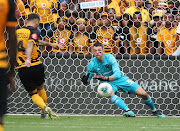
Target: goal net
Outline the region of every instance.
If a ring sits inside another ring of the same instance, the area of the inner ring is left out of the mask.
[[[85,70],[88,63],[92,57],[91,53],[89,55],[78,53],[69,55],[69,54],[52,53],[49,49],[45,48],[40,50],[42,51],[41,58],[45,67],[45,73],[46,77],[45,82],[45,88],[47,95],[47,104],[56,112],[60,114],[83,115],[121,115],[123,111],[118,107],[114,104],[107,98],[102,98],[98,96],[97,91],[97,87],[100,83],[96,80],[92,80],[89,86],[84,86],[81,81],[81,77]],[[152,98],[155,104],[156,108],[162,111],[165,115],[170,116],[176,116],[180,115],[180,74],[179,76],[180,70],[180,57],[171,56],[163,55],[141,55],[139,54],[133,55],[121,53],[115,55],[119,64],[121,70],[134,81],[135,81],[145,89]],[[8,101],[8,114],[40,114],[40,109],[34,104],[25,90],[16,72],[15,82],[16,80],[16,90],[13,94],[9,96]],[[151,115],[151,110],[141,101],[143,100],[132,94],[127,94],[121,91],[118,91],[117,95],[121,97],[132,111],[136,114],[140,116],[147,116]],[[79,16],[83,12],[86,18],[88,10],[80,10],[78,14]],[[74,32],[73,27],[69,31]],[[19,20],[24,17],[20,16]],[[126,41],[130,42],[127,37]],[[73,4],[69,1],[69,5]],[[89,36],[93,33],[89,33],[88,32]],[[95,31],[93,28],[91,32]],[[70,23],[69,19],[67,22]],[[70,8],[69,6],[66,8]],[[47,32],[45,36],[47,36]]]

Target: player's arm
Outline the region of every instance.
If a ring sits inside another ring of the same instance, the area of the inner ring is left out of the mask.
[[[162,54],[163,48],[163,36],[161,34],[161,30],[157,32],[157,36],[158,46],[158,55]]]
[[[88,85],[90,82],[93,76],[93,69],[94,65],[92,61],[88,64],[88,68],[86,72],[87,73],[84,73],[82,78],[81,81],[82,81],[84,85]]]
[[[29,41],[26,48],[26,58],[25,65],[28,67],[32,66],[31,65],[31,57],[33,49],[34,42],[33,41]]]
[[[50,46],[57,49],[61,49],[62,47],[60,44],[56,43],[52,43],[47,41],[39,40],[39,46]]]
[[[117,79],[120,79],[121,78],[121,74],[122,74],[119,68],[119,66],[114,56],[113,56],[109,58],[111,61],[110,63],[112,66],[113,75],[109,76],[104,76],[100,75],[94,76],[94,78],[99,80],[102,81],[113,81]]]

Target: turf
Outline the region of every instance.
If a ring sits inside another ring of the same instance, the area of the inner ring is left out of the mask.
[[[176,118],[170,117],[162,119],[161,118],[151,117],[144,117],[128,118],[118,117],[112,116],[114,117],[102,116],[61,116],[60,120],[56,120],[46,119],[47,120],[40,119],[40,116],[12,116],[10,115],[5,117],[4,121],[5,131],[165,131],[163,130],[168,131],[180,130],[180,118]]]

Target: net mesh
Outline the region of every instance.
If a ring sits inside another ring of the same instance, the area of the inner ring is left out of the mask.
[[[45,88],[48,98],[47,103],[54,111],[60,114],[68,114],[91,115],[121,115],[122,111],[107,98],[102,98],[98,96],[97,91],[98,81],[92,80],[89,86],[84,86],[81,82],[81,76],[85,70],[86,67],[92,56],[91,54],[86,55],[86,53],[78,53],[80,48],[82,52],[82,46],[73,49],[75,54],[58,53],[51,49],[45,48],[41,49],[42,53],[41,58],[45,66],[45,71],[46,77],[45,84]],[[119,35],[117,40],[121,37],[126,37],[120,43],[121,46],[113,45],[112,48],[117,47],[120,54],[115,55],[122,71],[134,81],[141,85],[151,96],[155,104],[156,108],[161,110],[165,115],[172,116],[180,115],[180,90],[179,71],[180,73],[179,57],[160,55],[142,55],[138,54],[134,55],[128,55],[124,49],[129,50],[130,44],[126,47],[122,42],[126,41],[130,43],[129,34]],[[16,90],[13,94],[9,96],[8,111],[9,114],[36,114],[40,113],[40,109],[34,104],[25,90],[16,72]],[[140,98],[132,94],[128,94],[118,91],[117,95],[123,99],[130,109],[134,111],[138,115],[151,115],[151,111],[143,102]],[[87,10],[80,10],[77,4],[73,4],[74,1],[71,1],[66,8],[70,9],[72,8],[79,13],[75,14],[71,13],[71,15],[77,15],[76,21],[80,15],[86,17],[86,15],[90,15]],[[93,18],[86,26],[92,25],[88,34],[90,43],[92,43],[98,36],[90,38],[90,36],[99,33],[95,31],[94,22],[98,23],[100,19]],[[21,17],[24,23],[26,18],[22,13],[21,7],[16,9],[21,12],[20,14],[18,26],[21,26]],[[50,38],[47,33],[43,36],[44,40],[48,35],[48,40],[54,37],[55,31],[51,27],[53,34]],[[79,27],[71,26],[70,31],[73,32],[78,32]],[[118,19],[113,19],[110,23],[118,24]],[[109,40],[115,41],[110,32],[106,32],[111,36]],[[102,14],[102,12],[96,10],[94,13]],[[115,31],[119,31],[116,29],[124,29],[119,27],[117,25]],[[68,25],[71,22],[70,17],[68,17]],[[106,43],[105,39],[102,39],[102,42]],[[90,45],[88,48],[88,52],[90,52]],[[53,12],[50,8],[50,13],[53,14]],[[45,27],[41,27],[46,31]],[[74,35],[72,39],[76,37],[76,35]],[[77,47],[75,43],[73,47]],[[112,19],[108,17],[107,20]],[[67,49],[70,48],[68,44]],[[105,13],[101,18],[106,15]],[[77,23],[73,24],[77,26]],[[71,39],[68,36],[67,39]],[[83,39],[87,39],[84,36]],[[103,12],[104,8],[101,9]]]

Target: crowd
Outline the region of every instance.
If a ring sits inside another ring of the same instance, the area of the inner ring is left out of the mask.
[[[105,7],[92,8],[86,9],[80,9],[80,3],[87,0],[17,0],[17,10],[19,15],[18,20],[18,29],[26,25],[27,15],[32,12],[38,14],[40,18],[40,22],[39,29],[41,33],[41,40],[48,41],[61,44],[63,48],[59,50],[46,47],[41,49],[43,53],[49,53],[53,54],[57,53],[84,54],[91,54],[92,52],[91,46],[98,41],[103,44],[106,53],[117,54],[146,55],[150,54],[159,55],[173,55],[175,51],[178,52],[178,48],[180,44],[178,30],[180,30],[180,0],[105,0]]]

